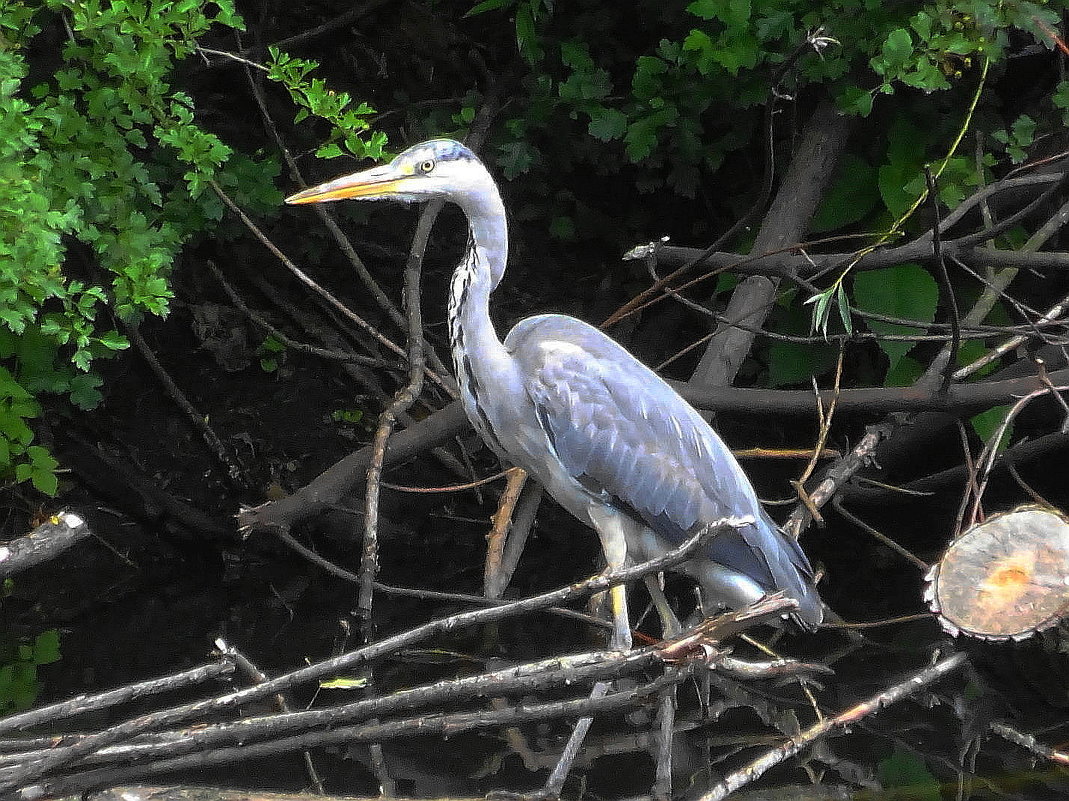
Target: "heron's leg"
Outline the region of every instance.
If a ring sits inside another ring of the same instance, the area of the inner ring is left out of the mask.
[[[590,509],[590,515],[601,541],[607,564],[607,572],[615,572],[626,566],[627,552],[626,524],[633,524],[612,507],[600,506]],[[575,759],[593,721],[593,717],[585,717],[578,720],[556,766],[542,789],[525,797],[530,801],[558,798]],[[616,585],[608,590],[614,622],[611,646],[614,650],[627,651],[633,647],[624,585]],[[610,688],[610,682],[596,682],[590,697],[594,699],[604,697]]]
[[[633,644],[627,605],[626,590],[623,585],[617,585],[612,588],[610,597],[613,614],[613,621],[614,625],[611,646],[614,650],[629,651]]]
[[[663,639],[670,639],[679,635],[682,631],[682,626],[668,602],[664,594],[659,575],[650,575],[645,577],[645,583],[652,602],[661,622]]]
[[[625,517],[618,511],[610,507],[599,507],[591,509],[590,514],[599,536],[606,559],[608,572],[616,572],[624,568],[627,562],[627,543],[626,530],[629,525],[633,527],[634,523]],[[623,584],[613,586],[609,591],[614,627],[611,643],[613,650],[629,651],[633,645],[627,605],[626,588]]]

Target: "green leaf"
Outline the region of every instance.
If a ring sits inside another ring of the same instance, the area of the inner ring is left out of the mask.
[[[535,64],[542,60],[543,54],[535,27],[535,22],[530,2],[525,2],[517,8],[515,19],[515,28],[517,45],[520,53],[529,64]]]
[[[837,100],[839,107],[845,112],[863,117],[867,117],[871,112],[873,106],[874,98],[871,92],[855,86],[848,86],[838,95]]]
[[[604,142],[619,139],[624,135],[627,129],[627,116],[622,112],[616,109],[602,107],[591,111],[590,116],[590,122],[588,126],[588,134]]]
[[[60,650],[60,638],[58,629],[49,629],[36,636],[34,641],[33,652],[33,660],[36,665],[50,664],[59,661],[61,657]]]
[[[1069,80],[1061,80],[1058,84],[1054,92],[1051,97],[1051,101],[1055,107],[1064,110],[1069,108]]]
[[[853,329],[851,313],[847,296],[842,284],[839,284],[836,294],[837,308],[844,331],[848,334],[852,333]]]
[[[915,753],[906,749],[900,745],[896,745],[894,754],[879,762],[877,773],[879,780],[884,787],[908,791],[908,798],[912,801],[941,801],[942,796],[939,782],[927,768],[922,758]],[[898,793],[905,798],[905,793]]]
[[[102,395],[98,388],[104,383],[100,377],[91,373],[82,373],[71,378],[69,385],[69,396],[72,403],[79,408],[85,410],[95,409],[102,399]]]
[[[595,68],[594,62],[590,54],[588,45],[584,42],[575,40],[561,42],[560,49],[562,62],[567,66],[578,71],[589,71]]]
[[[853,297],[858,310],[927,323],[934,320],[939,298],[938,285],[932,276],[920,265],[910,263],[884,269],[859,272],[853,276]],[[868,319],[867,324],[870,330],[877,334],[909,335],[923,333],[922,328]],[[891,370],[917,343],[906,341],[890,341],[879,339],[879,346],[888,356]]]
[[[536,150],[526,141],[511,141],[499,146],[498,162],[502,169],[506,178],[510,180],[528,171],[536,162],[538,155]]]
[[[43,471],[34,469],[31,473],[30,478],[31,482],[36,489],[42,493],[51,496],[56,496],[58,489],[58,476],[53,472]]]
[[[718,43],[714,51],[716,60],[733,75],[737,75],[740,69],[744,68],[749,69],[756,66],[760,51],[760,44],[754,36],[745,30],[740,30],[737,35],[726,41],[722,38]]]
[[[913,42],[909,31],[899,27],[889,33],[882,46],[880,56],[873,58],[871,64],[874,70],[879,74],[894,78],[909,62],[913,55]]]
[[[692,29],[684,40],[683,45],[684,52],[697,53],[696,65],[702,74],[707,74],[718,59],[715,45],[709,35],[704,31],[697,29]]]
[[[716,17],[719,9],[723,4],[714,0],[696,0],[686,7],[686,11],[691,14],[706,20],[710,20]]]
[[[330,413],[333,421],[354,424],[361,422],[364,416],[363,410],[357,409],[337,409]]]
[[[751,13],[751,5],[750,0],[695,0],[685,8],[688,13],[706,20],[719,19],[729,26],[738,27],[746,25],[749,21]]]
[[[113,351],[125,350],[130,347],[129,341],[121,334],[118,331],[112,330],[100,334],[97,341],[106,348]]]
[[[907,355],[898,360],[896,364],[888,369],[883,384],[888,387],[902,387],[911,386],[924,374],[924,366],[916,359]]]
[[[799,384],[809,385],[812,377],[818,377],[833,367],[837,358],[837,348],[830,345],[821,344],[813,345],[777,340],[769,344],[768,367],[768,383],[770,387],[778,387]]]
[[[638,162],[648,157],[658,142],[658,132],[661,128],[674,122],[678,116],[678,111],[673,107],[661,109],[653,113],[632,121],[625,136],[626,150],[628,157],[634,162]]]
[[[0,366],[0,398],[28,399],[33,396],[18,382],[7,368]]]
[[[557,215],[550,220],[549,231],[550,235],[559,240],[566,241],[573,241],[576,237],[576,233],[575,222],[571,217],[563,215]]]
[[[365,678],[335,677],[335,678],[323,680],[319,682],[319,686],[324,689],[357,690],[366,689],[369,681]]]
[[[910,26],[918,35],[921,41],[929,41],[931,37],[932,21],[932,16],[924,11],[919,12],[910,19]]]
[[[470,17],[513,5],[516,0],[483,0],[483,2],[478,3],[466,12],[463,17]]]
[[[970,418],[970,425],[981,441],[988,443],[996,434],[1010,410],[1011,406],[998,406],[977,414]],[[1007,427],[997,445],[997,452],[1002,453],[1008,446],[1013,436],[1013,426],[1012,422]]]
[[[322,145],[317,149],[315,154],[317,158],[326,159],[332,159],[344,155],[344,152],[338,144],[333,142],[329,142]]]
[[[881,196],[887,209],[896,217],[905,213],[919,196],[919,187],[923,187],[924,178],[922,169],[930,133],[920,129],[904,116],[899,116],[894,122],[888,135],[887,157],[889,162],[880,167],[878,173],[878,185]]]

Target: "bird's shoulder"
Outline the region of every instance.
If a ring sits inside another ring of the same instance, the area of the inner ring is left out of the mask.
[[[672,444],[690,445],[697,459],[711,454],[701,452],[707,432],[712,433],[690,405],[660,377],[623,347],[597,328],[572,317],[548,314],[528,318],[517,324],[507,336],[505,345],[519,366],[528,391],[544,413],[553,416],[555,425],[590,426],[598,430],[613,430],[634,448],[645,442],[651,447],[673,450]]]
[[[574,317],[558,314],[542,314],[523,319],[514,326],[506,337],[504,344],[514,357],[530,361],[551,360],[614,359],[618,361],[623,357],[638,362],[625,349],[599,329]]]

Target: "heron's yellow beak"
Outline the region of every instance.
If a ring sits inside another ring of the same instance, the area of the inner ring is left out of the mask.
[[[304,190],[286,198],[285,204],[304,204],[326,202],[352,198],[371,198],[388,197],[398,193],[402,184],[411,176],[400,175],[388,165],[384,165],[341,177]]]

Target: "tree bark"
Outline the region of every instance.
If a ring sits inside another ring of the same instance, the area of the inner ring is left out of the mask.
[[[752,253],[759,254],[782,248],[802,239],[815,212],[852,128],[853,119],[841,114],[829,100],[817,108],[804,129],[801,143],[755,240]],[[751,349],[755,335],[751,331],[723,322],[718,327],[689,383],[693,388],[731,385],[743,360]],[[737,286],[723,315],[728,321],[740,322],[752,327],[761,326],[774,302],[780,279],[752,275]]]

